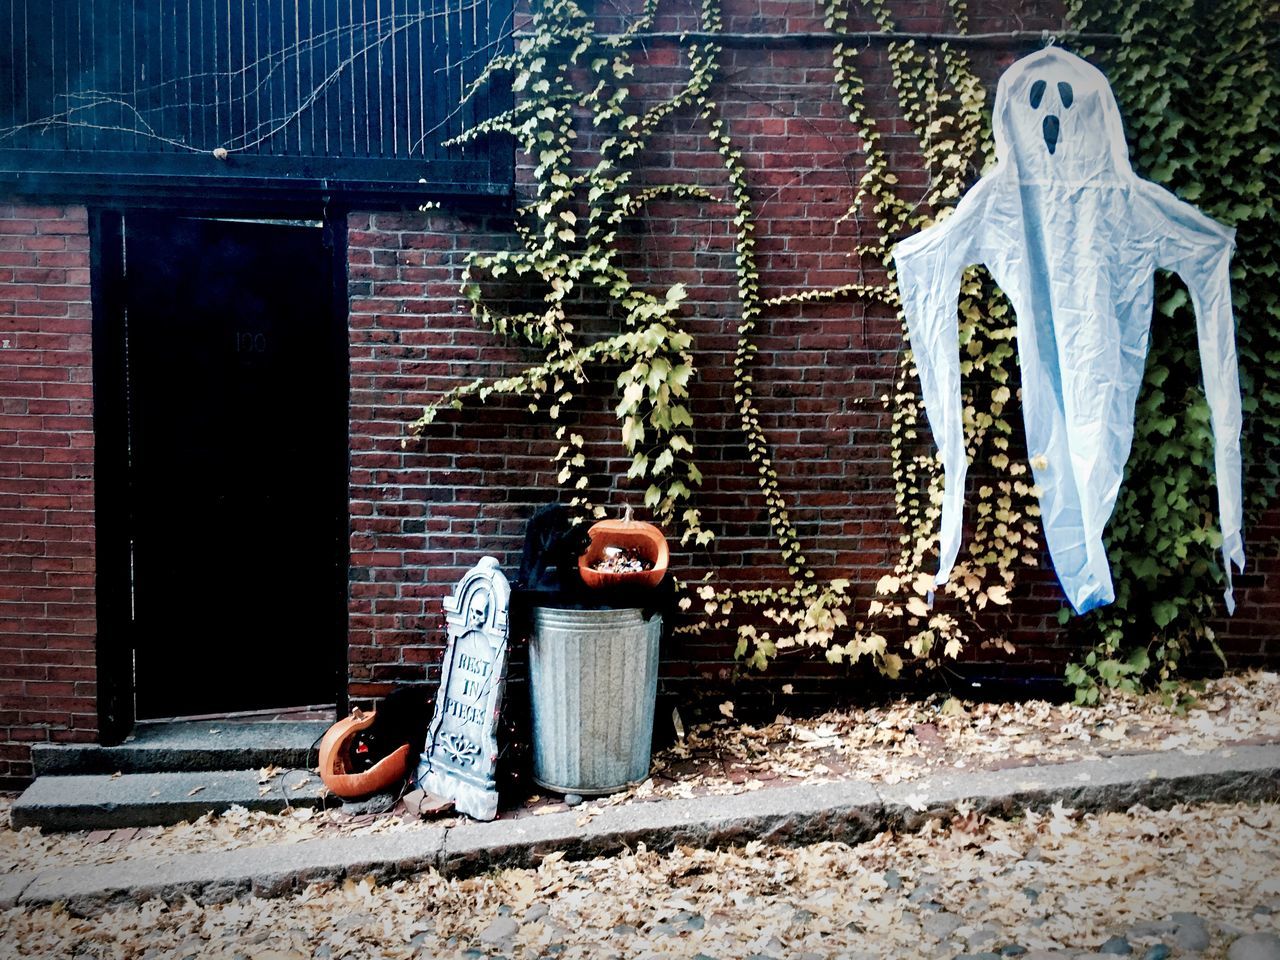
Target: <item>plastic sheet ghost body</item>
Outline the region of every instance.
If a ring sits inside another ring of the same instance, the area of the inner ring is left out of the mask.
[[[945,584],[959,549],[966,468],[961,406],[957,310],[961,273],[970,264],[983,263],[1009,299],[1016,313],[1026,435],[1049,552],[1068,601],[1080,613],[1115,599],[1102,535],[1116,501],[1133,435],[1135,406],[1148,350],[1156,267],[1178,272],[1191,294],[1213,431],[1228,610],[1234,610],[1230,568],[1244,569],[1241,533],[1240,399],[1228,270],[1235,234],[1160,187],[1133,174],[1115,99],[1102,72],[1070,53],[1051,47],[1016,62],[1000,79],[993,114],[998,165],[969,191],[950,218],[898,244],[895,254],[901,296],[928,417],[945,472],[937,584]]]

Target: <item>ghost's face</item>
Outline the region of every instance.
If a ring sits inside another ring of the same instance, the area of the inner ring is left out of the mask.
[[[1050,112],[1052,106],[1046,106],[1042,127],[1046,148],[1051,155],[1055,153],[1061,129],[1061,119],[1057,113]],[[1074,89],[1070,81],[1065,79],[1056,81],[1056,88],[1060,110],[1064,112],[1070,109],[1074,102]],[[1048,81],[1042,78],[1034,81],[1030,87],[1029,100],[1032,109],[1039,110],[1044,103],[1044,97],[1048,87]]]
[[[1011,70],[998,123],[1003,125],[1004,138],[1020,171],[1035,178],[1081,180],[1101,175],[1115,164],[1114,136],[1119,127],[1109,122],[1109,114],[1116,111],[1106,79],[1093,67],[1071,54],[1052,48],[1025,59],[1021,70]]]

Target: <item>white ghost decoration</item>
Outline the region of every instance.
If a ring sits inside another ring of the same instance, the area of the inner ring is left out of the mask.
[[[1184,279],[1194,305],[1205,390],[1211,412],[1228,610],[1233,612],[1232,565],[1243,571],[1240,434],[1241,410],[1228,268],[1235,234],[1167,191],[1133,174],[1116,101],[1103,73],[1076,56],[1051,46],[1014,63],[999,80],[993,118],[998,165],[966,194],[951,217],[901,242],[894,251],[901,296],[927,414],[945,473],[937,585],[945,584],[959,549],[967,463],[962,428],[957,311],[961,273],[970,264],[983,263],[1016,310],[1026,436],[1048,548],[1067,599],[1081,613],[1115,599],[1103,534],[1117,497],[1133,436],[1135,407],[1148,350],[1155,268],[1175,271]]]

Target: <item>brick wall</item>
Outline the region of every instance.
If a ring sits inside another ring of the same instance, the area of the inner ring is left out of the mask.
[[[489,552],[516,570],[524,522],[538,505],[554,498],[552,429],[517,403],[498,402],[443,415],[420,444],[402,451],[400,441],[424,402],[473,378],[510,375],[518,359],[534,359],[474,327],[457,290],[466,252],[511,244],[510,228],[500,218],[433,212],[351,216],[352,504],[351,695],[380,696],[396,683],[431,678],[441,642],[439,600],[470,563]],[[755,387],[789,507],[811,563],[825,576],[849,576],[863,598],[896,557],[898,536],[888,455],[888,414],[877,399],[891,388],[901,341],[899,323],[887,308],[847,302],[770,310],[759,327]],[[744,156],[755,206],[764,296],[882,278],[882,270],[852,253],[869,224],[838,220],[850,205],[861,170],[860,141],[834,91],[829,47],[765,49],[728,46],[723,81],[712,91]],[[690,580],[712,570],[719,581],[749,587],[785,584],[755,478],[731,409],[737,306],[728,206],[654,203],[622,239],[636,253],[634,273],[659,291],[678,281],[689,289],[684,318],[696,338],[695,438],[705,479],[698,501],[718,538],[709,552],[676,554],[672,566]],[[1082,641],[1056,624],[1062,594],[1046,562],[1021,575],[1014,602],[982,625],[1016,644],[1013,655],[976,644],[966,654],[966,670],[976,675],[1057,677]],[[1220,632],[1236,663],[1255,663],[1280,657],[1271,629],[1280,591],[1274,553],[1276,514],[1273,510],[1249,542],[1272,545],[1270,560],[1257,556],[1238,593],[1239,612]],[[612,377],[605,373],[575,403],[599,492],[614,511],[644,495],[622,479],[627,466],[610,409]],[[643,182],[697,183],[722,192],[724,172],[693,119],[672,123],[641,163]],[[676,695],[734,679],[733,638],[724,632],[671,641],[663,656],[663,688]],[[884,52],[871,47],[859,60],[899,180],[917,186],[925,181],[913,139],[898,117]],[[822,31],[792,5],[745,0],[728,4],[727,31]],[[635,96],[664,96],[685,74],[671,48],[656,43],[630,87]],[[781,660],[764,680],[847,689],[849,673],[808,657]],[[975,4],[975,30],[1039,29],[1060,24],[1048,7],[1011,23],[996,4]],[[948,30],[940,3],[907,4],[903,29]],[[1011,47],[980,49],[974,58],[989,83],[1021,52]],[[692,4],[679,15],[657,29],[693,29]]]
[[[433,432],[429,453],[406,452],[401,445],[408,427],[431,397],[455,382],[493,374],[519,355],[496,347],[490,337],[474,328],[457,295],[465,250],[502,244],[511,224],[491,217],[460,218],[444,214],[354,214],[348,219],[351,497],[349,636],[350,695],[360,698],[385,694],[395,682],[422,680],[444,641],[440,600],[454,581],[485,552],[495,553],[509,570],[531,505],[551,480],[544,443],[528,436],[546,434],[513,405],[478,410]]]
[[[1230,618],[1223,617],[1212,625],[1231,666],[1276,666],[1280,661],[1280,505],[1272,504],[1251,525],[1247,519],[1244,534],[1247,559],[1246,573],[1235,576],[1236,613]],[[1217,660],[1204,654],[1196,661],[1207,669],[1215,669]]]
[[[93,476],[93,443],[89,259],[86,212],[82,207],[0,205],[0,641],[0,785],[28,778],[30,742],[92,739],[96,731]]]
[[[382,695],[400,683],[432,679],[443,638],[440,601],[464,570],[488,552],[516,570],[525,522],[537,506],[555,499],[552,430],[516,402],[496,402],[443,416],[420,445],[400,446],[420,407],[455,384],[512,372],[530,355],[474,328],[458,289],[465,254],[513,244],[511,222],[500,215],[438,212],[354,213],[349,217],[351,412],[351,547],[349,692],[357,700]],[[0,784],[27,778],[32,740],[92,740],[96,730],[95,669],[92,393],[86,216],[82,207],[0,206],[0,368]],[[845,302],[770,311],[759,326],[756,379],[761,417],[781,472],[781,485],[810,559],[824,576],[849,576],[863,598],[897,553],[885,411],[877,399],[891,386],[901,339],[897,319],[881,307]],[[861,145],[833,91],[828,47],[725,50],[726,79],[713,91],[744,154],[757,218],[764,295],[878,278],[878,270],[851,253],[867,225],[838,219],[853,198]],[[688,287],[687,324],[696,337],[698,446],[705,481],[699,500],[719,537],[709,552],[676,554],[675,568],[689,580],[712,570],[721,581],[759,587],[784,583],[755,481],[730,407],[737,307],[727,205],[652,204],[623,237],[655,290],[680,281]],[[1017,644],[1013,656],[975,646],[967,655],[972,672],[1056,675],[1080,642],[1055,624],[1061,597],[1050,570],[1022,575],[1013,605],[986,624]],[[1280,510],[1273,508],[1247,531],[1251,571],[1237,582],[1238,613],[1218,633],[1234,664],[1277,663],[1275,624],[1280,621]],[[616,438],[609,376],[601,375],[575,401],[600,496],[615,510],[642,495],[620,479],[628,463]],[[733,678],[732,638],[721,633],[670,641],[662,667],[664,689],[675,696],[697,693]],[[642,180],[724,186],[723,172],[689,119],[681,119],[645,159]],[[920,163],[895,111],[883,56],[873,48],[861,55],[868,92],[903,182],[921,184]],[[725,27],[731,31],[820,31],[823,26],[778,0],[732,0]],[[840,692],[880,681],[806,658],[786,660],[756,685],[809,684]],[[1015,25],[997,3],[974,4],[974,30],[1038,29],[1059,24],[1053,5],[1025,4]],[[650,95],[684,76],[670,48],[654,44],[644,74]],[[905,30],[947,29],[939,2],[895,4]],[[1014,49],[988,48],[976,55],[989,82],[1017,55]],[[659,29],[694,27],[693,4]]]

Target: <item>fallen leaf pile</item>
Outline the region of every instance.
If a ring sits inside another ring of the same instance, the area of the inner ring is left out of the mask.
[[[752,726],[734,721],[732,703],[719,706],[723,719],[690,727],[679,743],[655,756],[653,781],[631,795],[640,799],[743,792],[780,783],[848,779],[893,783],[916,779],[943,769],[993,769],[1035,763],[1054,763],[1121,754],[1176,750],[1191,754],[1280,739],[1280,674],[1250,670],[1207,682],[1184,713],[1171,708],[1155,696],[1113,696],[1096,708],[1031,700],[1015,703],[975,703],[951,697],[900,698],[884,706],[835,710],[809,719],[794,719],[782,714],[768,725]]]
[[[779,715],[771,724],[753,726],[734,719],[732,702],[721,703],[715,723],[676,726],[684,734],[675,745],[655,754],[649,780],[578,809],[578,822],[584,826],[603,807],[682,797],[735,794],[805,782],[851,779],[888,783],[911,781],[945,769],[992,769],[1034,763],[1051,763],[1127,753],[1175,750],[1194,754],[1280,739],[1280,675],[1250,670],[1207,682],[1184,713],[1170,708],[1156,697],[1111,697],[1098,707],[1081,707],[1038,700],[1006,704],[979,703],[937,696],[920,699],[900,698],[886,705],[834,710],[809,719]],[[416,819],[400,809],[383,814],[353,815],[337,801],[329,809],[276,815],[239,809],[174,827],[45,835],[34,829],[8,830],[10,800],[0,799],[0,873],[46,867],[106,863],[139,856],[156,857],[207,850],[295,842],[339,834],[350,835],[419,828]],[[533,796],[501,817],[516,818],[565,811],[558,798]],[[305,773],[264,769],[264,779],[288,777],[290,783]]]
[[[1163,957],[1186,935],[1203,937],[1206,957],[1222,957],[1227,943],[1243,934],[1280,932],[1280,806],[1238,804],[1082,816],[1061,807],[1013,820],[988,820],[973,813],[905,835],[885,833],[858,847],[828,842],[795,849],[752,844],[719,851],[683,848],[574,862],[550,854],[536,870],[505,870],[467,879],[444,879],[434,871],[381,886],[370,879],[312,885],[297,896],[274,900],[248,899],[217,905],[151,902],[88,918],[73,917],[64,908],[12,910],[0,915],[0,957],[252,957],[256,960],[302,960],[309,957],[464,958],[690,958],[790,960],[951,957],[967,952],[1027,949],[1032,957],[1071,957],[1121,936],[1137,957],[1164,943]]]

